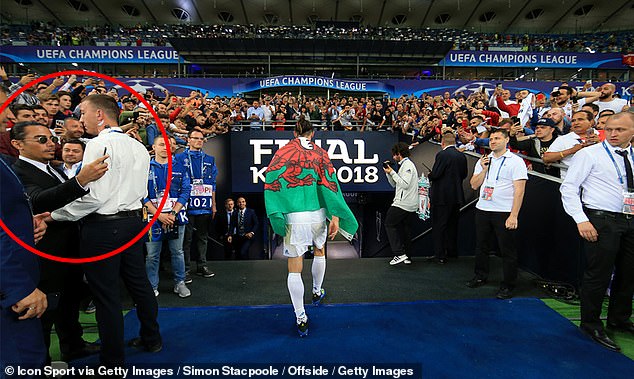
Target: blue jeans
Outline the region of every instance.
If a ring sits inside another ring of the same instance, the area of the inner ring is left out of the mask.
[[[183,248],[183,244],[185,229],[185,225],[178,225],[178,239],[168,240],[168,245],[171,255],[171,263],[174,276],[174,282],[177,283],[185,280],[185,265]],[[159,271],[160,257],[163,241],[156,241],[154,242],[146,242],[147,253],[146,262],[146,270],[148,278],[153,289],[158,289],[159,278],[158,271]]]

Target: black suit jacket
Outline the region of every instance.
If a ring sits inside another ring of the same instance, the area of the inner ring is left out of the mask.
[[[53,211],[62,207],[87,193],[78,183],[75,178],[62,183],[57,179],[39,169],[33,165],[23,160],[17,160],[13,165],[14,170],[22,182],[29,197],[35,214]],[[49,223],[46,234],[38,244],[38,249],[44,252],[61,257],[78,257],[79,224],[75,222],[55,222]],[[58,171],[62,177],[66,178],[64,174]]]
[[[433,167],[428,177],[431,181],[430,198],[431,205],[455,205],[453,204],[463,205],[465,202],[463,187],[463,181],[466,177],[468,172],[466,157],[453,146],[445,149],[437,153]]]
[[[222,212],[217,213],[215,220],[216,224],[216,231],[219,237],[226,237],[235,233],[235,229],[237,224],[237,213],[236,209],[233,210],[230,219],[230,223],[227,219],[227,213],[226,209]]]
[[[244,234],[251,232],[258,235],[257,231],[259,224],[258,219],[256,215],[254,210],[249,208],[245,208],[243,224],[244,228],[244,232],[240,233],[238,219],[240,210],[236,208],[236,234]]]

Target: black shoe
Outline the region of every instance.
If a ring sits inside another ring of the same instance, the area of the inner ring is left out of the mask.
[[[467,282],[466,285],[467,287],[472,288],[477,288],[482,286],[486,284],[487,283],[487,279],[477,278],[479,277],[474,277],[474,278]]]
[[[197,275],[207,278],[213,277],[215,274],[209,270],[206,266],[203,266],[199,268],[197,272]]]
[[[620,352],[620,347],[606,335],[605,331],[601,329],[591,329],[581,326],[580,327],[581,332],[585,334],[591,338],[595,342],[612,351]]]
[[[430,256],[432,257],[426,257],[425,260],[426,262],[435,263],[442,265],[443,265],[447,263],[447,259],[445,258],[438,258],[434,256]]]
[[[187,284],[189,284],[193,282],[193,280],[191,276],[189,271],[186,271],[185,274],[184,282]]]
[[[78,359],[86,357],[90,355],[96,354],[101,351],[101,346],[97,344],[93,344],[85,342],[81,348],[73,350],[67,353],[61,353],[61,360],[65,362],[69,362]]]
[[[301,337],[306,337],[308,334],[308,329],[309,323],[307,318],[306,320],[298,324],[297,325],[297,329],[300,336]]]
[[[156,353],[161,351],[162,349],[162,342],[160,341],[152,344],[148,344],[142,341],[143,340],[139,337],[135,337],[137,338],[134,338],[128,342],[128,346],[138,348],[140,348],[148,352],[152,353]]]
[[[513,291],[511,288],[505,287],[501,287],[496,294],[496,298],[499,299],[504,300],[511,299],[513,296]]]
[[[608,322],[607,327],[613,330],[628,333],[634,334],[634,323],[631,322],[627,322],[619,324],[616,323]]]

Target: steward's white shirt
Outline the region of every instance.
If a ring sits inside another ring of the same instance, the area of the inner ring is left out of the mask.
[[[605,142],[606,146],[612,155],[620,171],[624,184],[620,183],[618,174],[613,162],[604,147],[604,142],[583,149],[576,153],[568,170],[568,174],[560,187],[562,201],[565,211],[578,223],[589,221],[583,210],[583,206],[591,209],[622,213],[624,196],[623,195],[626,185],[625,166],[624,159],[615,153],[616,148]],[[627,149],[630,162],[634,168],[634,162],[630,153],[632,149],[631,145]],[[583,191],[580,198],[581,188]]]
[[[89,163],[102,156],[106,147],[106,152],[110,157],[105,161],[108,165],[108,170],[104,176],[97,180],[88,184],[89,193],[52,213],[52,219],[59,221],[74,221],[93,213],[104,215],[111,215],[122,211],[137,210],[142,207],[141,200],[147,196],[147,189],[150,161],[150,157],[146,149],[141,143],[125,134],[118,126],[102,130],[97,137],[89,141],[86,147],[83,159],[84,164]]]
[[[493,157],[493,153],[489,154],[490,160],[488,174],[480,188],[479,195],[479,200],[475,208],[485,211],[496,212],[511,212],[513,204],[514,188],[513,182],[519,180],[528,180],[526,165],[521,158],[507,150],[504,154],[497,158]],[[484,200],[483,197],[484,188],[488,186],[494,187],[491,200]],[[478,175],[483,170],[479,160],[476,163],[473,176]]]
[[[560,152],[569,149],[576,145],[581,143],[582,138],[578,135],[572,131],[567,134],[557,137],[549,147],[547,152]],[[570,167],[573,158],[578,152],[574,154],[564,157],[560,162]],[[567,169],[562,168],[560,171],[560,177],[563,179],[567,176]],[[597,134],[596,130],[594,134]]]

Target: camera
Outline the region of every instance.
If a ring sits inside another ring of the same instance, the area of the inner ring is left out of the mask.
[[[387,168],[386,169],[391,166],[392,162],[388,160],[384,161],[382,165],[383,165],[383,168]]]

